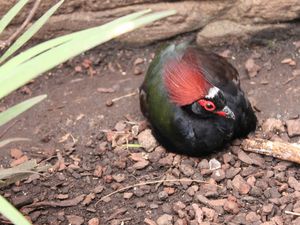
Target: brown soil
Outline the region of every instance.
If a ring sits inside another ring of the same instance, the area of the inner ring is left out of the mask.
[[[138,143],[129,130],[136,124],[143,130],[142,116],[139,109],[138,95],[122,98],[109,107],[106,103],[113,99],[136,91],[143,79],[145,71],[156,49],[161,43],[142,48],[127,48],[118,43],[113,42],[95,49],[64,64],[34,81],[6,98],[0,106],[7,107],[35,95],[47,93],[47,100],[20,116],[17,121],[5,134],[2,138],[19,137],[31,138],[30,142],[18,142],[1,149],[0,164],[4,167],[9,167],[12,160],[11,149],[17,148],[30,158],[56,165],[58,152],[64,160],[58,167],[28,182],[23,181],[5,188],[0,191],[37,224],[88,224],[89,219],[98,218],[101,224],[234,224],[261,224],[267,221],[271,224],[300,224],[299,217],[288,214],[284,211],[300,212],[300,174],[298,165],[255,154],[248,154],[254,162],[247,162],[237,141],[219,153],[205,158],[192,158],[172,154],[158,148],[149,153],[141,148],[119,149],[126,141],[120,141],[125,136],[133,143]],[[268,37],[258,37],[246,43],[229,46],[223,45],[212,49],[220,53],[230,49],[229,59],[239,71],[243,88],[255,105],[260,124],[267,118],[277,118],[284,122],[299,117],[300,93],[300,74],[293,76],[300,64],[299,51],[293,42],[300,40],[300,29],[294,26],[290,33]],[[173,182],[139,186],[113,195],[94,205],[102,197],[120,188],[146,181],[165,179],[166,177],[174,179],[185,178],[204,180],[208,183],[186,182]],[[245,62],[252,57],[260,69],[256,76],[249,78],[245,69]],[[85,200],[71,201],[70,206],[61,207],[47,204],[38,207],[37,203],[43,201],[58,202],[76,198],[83,194]],[[290,139],[285,130],[268,134],[268,138],[279,138],[292,142],[300,141],[297,137]],[[213,157],[221,163],[221,168],[213,171],[208,168],[208,163]],[[195,34],[188,34],[170,41],[179,41],[192,38]],[[297,62],[295,66],[280,62],[288,57]],[[121,133],[116,140],[111,136],[116,129]],[[260,127],[256,135],[262,136]],[[118,121],[130,121],[124,125]],[[134,65],[138,60],[142,63]],[[120,147],[115,147],[115,141]]]

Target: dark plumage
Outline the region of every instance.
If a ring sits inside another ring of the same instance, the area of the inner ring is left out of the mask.
[[[140,90],[140,103],[143,114],[148,119],[159,142],[169,150],[189,155],[197,156],[209,153],[222,148],[225,144],[235,138],[243,137],[255,129],[257,120],[249,102],[240,87],[238,74],[235,68],[223,58],[213,53],[207,52],[196,47],[189,46],[186,42],[176,46],[173,44],[162,49],[156,56],[149,67],[144,81]]]

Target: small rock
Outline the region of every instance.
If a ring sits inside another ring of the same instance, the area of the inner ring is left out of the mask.
[[[137,209],[142,208],[146,207],[146,203],[142,201],[138,201],[136,204],[136,208],[139,208]]]
[[[192,176],[195,172],[193,167],[191,165],[187,164],[180,164],[179,169],[184,175],[188,177]]]
[[[198,191],[199,187],[196,185],[192,185],[194,186],[189,187],[186,192],[187,192],[188,195],[193,196],[194,196],[197,191]]]
[[[149,161],[151,162],[155,162],[159,161],[159,158],[160,160],[162,155],[165,151],[165,149],[161,146],[157,146],[159,147],[156,147],[154,151],[149,153],[148,156]]]
[[[121,121],[117,122],[114,128],[116,131],[123,131],[126,127],[126,123],[124,121]]]
[[[297,191],[300,191],[300,182],[298,182],[298,180],[293,177],[289,177],[288,180],[288,182],[289,186]]]
[[[116,175],[112,175],[112,177],[115,181],[119,183],[125,180],[126,179],[126,175],[124,174],[114,174]]]
[[[300,119],[296,119],[298,120],[290,120],[286,121],[287,129],[289,137],[293,137],[298,136],[300,135]]]
[[[139,161],[134,164],[133,164],[132,168],[133,166],[133,168],[138,170],[143,169],[149,165],[149,161],[145,160],[140,160],[142,161]]]
[[[237,175],[232,181],[232,183],[233,187],[237,189],[238,190],[240,194],[247,194],[250,190],[250,185],[239,175]]]
[[[202,207],[202,210],[204,215],[208,221],[213,221],[215,217],[216,213],[216,211],[212,209],[206,207]]]
[[[199,162],[198,167],[200,169],[209,169],[209,164],[207,159],[203,159]]]
[[[216,169],[218,170],[214,170],[212,176],[213,179],[217,182],[218,182],[222,181],[225,177],[225,171],[222,169]]]
[[[167,154],[167,156],[163,158],[161,158],[158,162],[160,165],[165,166],[171,166],[173,164],[173,160],[174,158],[172,154]]]
[[[211,170],[215,170],[221,168],[221,163],[217,160],[214,158],[210,160],[209,163],[209,169]]]
[[[246,216],[246,221],[250,222],[251,223],[256,222],[260,220],[260,216],[258,215],[254,212],[249,212]]]
[[[158,196],[159,200],[166,200],[168,198],[168,194],[164,191],[162,191],[158,193]]]
[[[193,202],[192,207],[194,210],[195,214],[195,218],[198,223],[198,224],[202,224],[203,220],[203,212],[199,207],[197,204],[194,203]]]
[[[270,214],[272,211],[274,206],[272,205],[274,204],[265,204],[267,205],[263,205],[262,209],[263,213],[268,214]]]
[[[93,218],[88,221],[88,225],[100,225],[100,220],[99,219],[95,217],[96,218]]]
[[[235,201],[237,200],[232,197],[230,195],[225,203],[223,209],[224,207],[224,210],[230,213],[236,214],[239,213],[240,210],[239,207],[238,203]]]
[[[148,152],[154,151],[153,150],[158,144],[156,140],[152,134],[152,131],[149,129],[147,129],[143,131],[138,135],[138,141],[141,146]]]
[[[97,194],[101,193],[104,189],[104,186],[100,185],[96,186],[93,190],[93,192]]]
[[[158,225],[172,225],[173,223],[173,216],[172,216],[168,214],[164,214],[158,218],[156,222],[157,222]]]
[[[127,192],[126,191],[123,195],[123,198],[126,199],[130,199],[133,195],[133,193]]]
[[[249,157],[248,154],[247,154],[243,151],[242,150],[238,152],[238,158],[243,162],[250,165],[254,163],[253,162],[252,158]]]
[[[173,205],[173,209],[175,212],[179,212],[178,211],[183,209],[187,206],[183,203],[184,202],[178,201],[174,203]]]
[[[237,168],[231,167],[227,170],[226,171],[226,178],[230,179],[236,176],[241,170],[241,168]]]
[[[150,225],[157,225],[156,222],[148,218],[145,218],[144,221],[145,224]]]
[[[262,125],[262,129],[264,133],[278,133],[285,132],[285,129],[283,124],[281,120],[273,118],[268,118]]]
[[[230,153],[225,153],[223,156],[223,160],[225,164],[227,164],[231,163],[231,166],[233,164],[235,160],[234,161],[234,156],[229,152]]]
[[[144,72],[143,71],[140,67],[134,67],[134,69],[133,74],[136,75],[140,75]]]
[[[74,225],[80,225],[84,223],[84,221],[83,217],[75,215],[68,215],[66,216],[69,223],[69,224]]]
[[[25,155],[24,155],[19,158],[14,160],[10,163],[11,167],[13,167],[21,164],[28,161],[28,157]]]
[[[135,59],[135,60],[133,64],[134,66],[144,63],[144,59],[142,58],[139,58]]]
[[[252,78],[256,76],[261,68],[260,66],[256,64],[253,58],[250,58],[246,61],[245,66],[246,70],[250,78]]]

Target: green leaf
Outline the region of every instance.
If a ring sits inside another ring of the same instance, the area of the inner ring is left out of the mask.
[[[29,0],[21,0],[13,6],[1,19],[0,22],[0,35],[2,32],[12,20],[18,13]]]
[[[47,97],[47,95],[39,95],[41,96],[34,97],[20,103],[10,108],[5,111],[0,113],[0,126],[1,126],[11,120],[17,116],[30,108],[34,105],[38,103]]]
[[[31,224],[16,208],[7,201],[4,197],[0,195],[0,214],[1,214],[8,219],[15,225],[31,225]]]
[[[13,142],[22,141],[28,141],[31,139],[25,138],[11,138],[7,139],[0,141],[0,148],[1,148]]]
[[[173,10],[169,10],[148,15],[136,18],[133,20],[127,21],[120,23],[114,24],[105,28],[105,29],[101,26],[91,32],[90,30],[82,33],[69,41],[68,41],[39,54],[37,56],[26,61],[16,67],[10,67],[4,71],[0,69],[0,83],[3,84],[4,88],[0,88],[0,99],[12,91],[25,84],[42,73],[79,54],[96,46],[112,39],[120,35],[167,16],[173,15],[176,12]]]
[[[8,72],[7,71],[37,55],[50,49],[58,46],[73,39],[80,37],[83,34],[90,35],[95,31],[101,32],[103,30],[112,26],[132,20],[152,11],[148,9],[142,11],[130,14],[117,19],[111,22],[105,24],[99,27],[95,27],[80,31],[69,34],[59,37],[53,39],[42,43],[35,46],[21,53],[17,56],[11,59],[3,65],[0,68],[0,74],[4,74]]]
[[[25,32],[24,32],[4,54],[0,59],[0,63],[7,59],[10,56],[26,43],[35,33],[39,31],[39,30],[53,14],[60,6],[64,1],[65,0],[62,0],[56,4],[52,7],[42,16]]]

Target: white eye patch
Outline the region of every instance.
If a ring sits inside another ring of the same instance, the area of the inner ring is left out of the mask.
[[[219,91],[220,91],[220,89],[216,87],[211,87],[213,88],[210,88],[208,93],[205,97],[205,98],[212,99],[216,96],[217,96]]]

